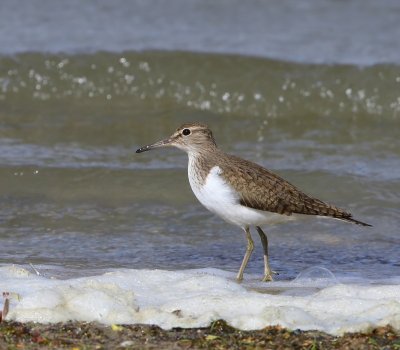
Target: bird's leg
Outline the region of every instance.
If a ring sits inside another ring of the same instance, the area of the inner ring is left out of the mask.
[[[260,236],[263,247],[264,253],[264,276],[262,280],[262,281],[266,282],[269,281],[273,281],[272,274],[279,274],[276,272],[271,270],[269,263],[268,246],[268,241],[267,237],[260,227],[258,225],[256,228],[259,235]]]
[[[245,227],[247,228],[244,228],[246,235],[247,243],[247,247],[246,252],[241,265],[239,271],[237,275],[237,279],[239,282],[243,280],[243,274],[250,257],[254,248],[254,243],[251,236],[249,227]]]

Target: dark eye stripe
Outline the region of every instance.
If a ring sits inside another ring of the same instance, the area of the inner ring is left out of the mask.
[[[184,136],[188,136],[191,132],[190,129],[184,128],[186,129],[183,129],[182,133]]]

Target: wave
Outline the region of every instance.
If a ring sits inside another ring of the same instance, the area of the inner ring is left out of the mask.
[[[55,106],[61,101],[74,106],[103,106],[165,110],[182,109],[205,111],[217,114],[228,114],[269,119],[282,118],[314,119],[322,118],[363,120],[367,119],[398,119],[400,115],[400,65],[384,64],[366,67],[345,65],[303,64],[241,56],[176,52],[147,51],[115,53],[102,52],[70,55],[34,53],[19,54],[14,56],[0,56],[0,99],[5,109],[17,109],[21,104],[32,107]]]

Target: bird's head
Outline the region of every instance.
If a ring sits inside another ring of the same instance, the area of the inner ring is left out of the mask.
[[[157,148],[164,147],[173,146],[183,150],[187,152],[188,154],[193,153],[198,153],[209,148],[215,148],[216,144],[211,131],[208,126],[203,124],[197,123],[191,123],[187,124],[184,124],[181,126],[168,138],[140,148],[135,153],[140,153]]]

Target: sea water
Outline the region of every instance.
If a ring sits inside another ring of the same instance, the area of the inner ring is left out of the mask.
[[[400,262],[400,70],[398,2],[322,2],[317,1],[245,2],[170,1],[167,8],[149,1],[78,4],[42,0],[33,5],[3,0],[0,17],[0,292],[10,292],[9,320],[48,322],[75,320],[95,320],[106,323],[152,323],[166,328],[204,326],[221,317],[237,328],[255,329],[274,324],[303,329],[320,329],[335,334],[387,324],[399,328]],[[334,220],[306,219],[263,228],[269,236],[271,267],[280,273],[272,284],[261,283],[263,265],[261,245],[254,234],[256,248],[241,285],[234,278],[245,252],[245,233],[208,212],[195,200],[187,181],[187,155],[177,150],[159,150],[137,155],[136,148],[169,136],[182,122],[198,121],[209,124],[221,149],[256,162],[280,174],[307,193],[351,211],[356,218],[374,225],[370,229]]]

